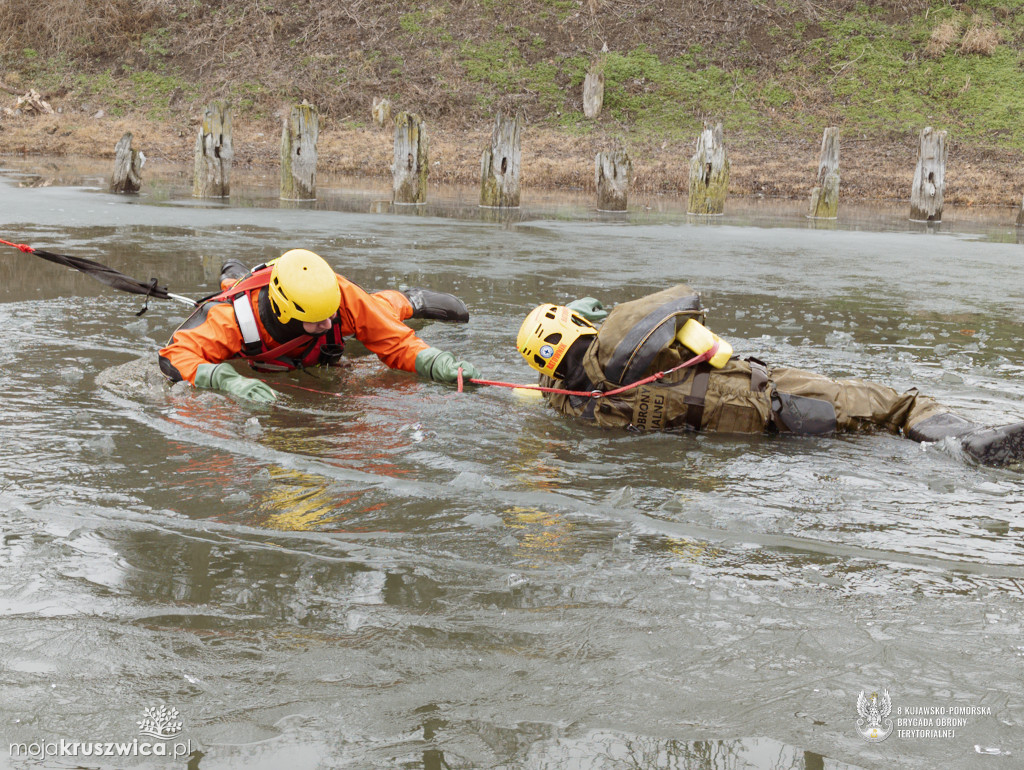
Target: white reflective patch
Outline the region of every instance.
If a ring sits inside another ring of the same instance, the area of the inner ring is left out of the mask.
[[[243,336],[243,339],[246,344],[251,344],[260,342],[260,338],[257,323],[247,294],[243,293],[232,300],[236,318]]]

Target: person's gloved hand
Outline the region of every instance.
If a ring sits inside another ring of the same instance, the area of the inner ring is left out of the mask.
[[[271,403],[277,398],[275,391],[263,382],[239,374],[231,365],[226,363],[218,364],[203,363],[198,366],[195,378],[195,387],[215,389],[249,400],[260,403]]]
[[[417,373],[436,382],[447,383],[453,383],[457,381],[458,369],[462,367],[464,380],[476,379],[481,377],[481,372],[473,365],[465,361],[457,361],[452,353],[431,347],[418,353],[415,362],[415,366]]]
[[[572,301],[565,306],[574,311],[590,322],[594,323],[602,321],[608,316],[608,312],[600,301],[591,297],[586,297]]]

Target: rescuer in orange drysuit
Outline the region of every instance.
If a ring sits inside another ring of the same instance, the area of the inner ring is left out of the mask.
[[[276,398],[275,391],[263,382],[239,374],[226,360],[244,358],[256,370],[277,371],[340,362],[345,336],[354,336],[391,368],[414,372],[439,382],[456,382],[459,367],[467,379],[481,377],[475,366],[425,343],[402,321],[413,317],[468,322],[466,306],[453,295],[419,289],[402,292],[387,290],[371,295],[335,272],[321,257],[307,250],[296,249],[250,271],[238,260],[229,260],[222,269],[221,292],[200,305],[176,331],[159,354],[161,372],[173,382],[187,380],[196,387],[218,389],[249,400],[268,403]]]

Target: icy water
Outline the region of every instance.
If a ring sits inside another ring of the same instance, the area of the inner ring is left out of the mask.
[[[4,247],[0,264],[0,439],[5,450],[0,483],[0,767],[365,768],[665,768],[809,770],[816,768],[1020,768],[1024,759],[1024,542],[1024,470],[978,468],[949,446],[923,446],[889,435],[820,439],[607,434],[495,387],[464,393],[388,369],[365,354],[339,372],[270,376],[283,396],[276,406],[257,408],[217,394],[165,388],[144,371],[155,372],[156,352],[187,311],[173,302],[142,303],[63,268]],[[212,291],[223,258],[258,263],[293,247],[311,248],[364,288],[425,286],[460,294],[473,313],[469,325],[424,324],[422,339],[474,361],[493,380],[533,381],[513,346],[520,320],[537,302],[592,295],[612,304],[684,281],[703,293],[711,325],[744,356],[926,391],[980,423],[1024,418],[1024,256],[1010,212],[951,213],[937,229],[909,224],[903,211],[850,209],[837,224],[815,225],[802,218],[802,202],[736,204],[719,220],[689,220],[675,202],[652,200],[621,217],[592,214],[589,200],[524,195],[524,210],[504,215],[477,211],[472,191],[449,194],[423,209],[392,209],[387,191],[322,180],[318,204],[279,205],[271,178],[243,179],[229,203],[195,201],[175,174],[152,179],[138,198],[107,195],[101,170],[9,161],[0,179],[0,238],[95,260],[194,298]],[[189,755],[178,758],[60,756],[70,743],[153,742]],[[889,696],[897,729],[883,742],[868,742],[857,732],[859,694]],[[157,740],[140,732],[160,707],[176,711]]]

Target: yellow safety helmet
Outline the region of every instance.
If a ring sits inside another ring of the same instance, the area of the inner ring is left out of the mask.
[[[306,322],[316,323],[332,317],[340,307],[341,296],[337,277],[334,271],[319,255],[304,249],[295,249],[287,252],[271,263],[273,267],[268,289],[273,312],[282,323],[287,323],[293,319]]]
[[[589,321],[567,307],[550,304],[545,304],[537,307],[527,316],[520,328],[517,338],[517,348],[531,367],[543,374],[554,378],[556,370],[573,343],[582,336],[597,335],[596,327]]]

